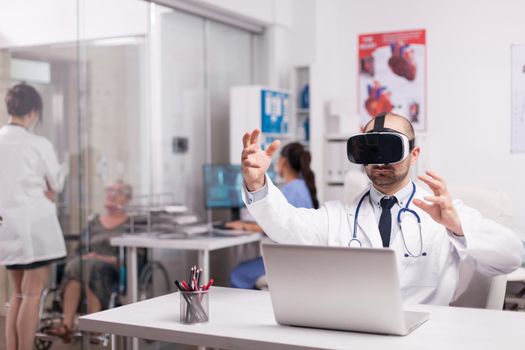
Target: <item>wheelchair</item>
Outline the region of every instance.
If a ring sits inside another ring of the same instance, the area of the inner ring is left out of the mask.
[[[45,332],[58,324],[62,323],[62,307],[63,303],[62,286],[62,280],[66,262],[58,262],[53,265],[52,272],[52,282],[50,286],[42,291],[39,310],[39,323],[35,336],[34,345],[34,349],[39,350],[47,350],[51,348],[54,343],[63,343],[62,338],[48,334]],[[139,300],[145,300],[155,296],[153,288],[153,276],[160,277],[160,283],[166,292],[171,292],[171,285],[169,281],[168,273],[164,266],[160,263],[151,259],[146,251],[145,258],[140,260],[139,267]],[[117,287],[111,293],[108,305],[108,309],[123,305],[125,300],[127,283],[124,251],[121,247],[119,251],[119,282]],[[71,343],[77,343],[81,342],[84,336],[88,336],[91,344],[108,347],[110,342],[110,334],[83,334],[80,330],[75,330],[72,335]],[[72,235],[66,237],[66,240],[78,240],[80,236]],[[86,303],[81,301],[80,307]]]

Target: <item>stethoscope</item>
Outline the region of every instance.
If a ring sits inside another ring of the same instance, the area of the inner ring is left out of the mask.
[[[427,252],[423,252],[423,242],[421,226],[421,220],[419,215],[413,210],[409,208],[409,206],[416,192],[416,186],[412,181],[412,192],[404,208],[400,209],[397,216],[397,222],[402,239],[403,244],[406,252],[404,257],[415,257],[426,256]],[[406,243],[405,237],[402,226],[402,213],[410,213],[416,218],[418,226],[419,238],[420,246],[419,251],[416,255],[410,251]],[[362,204],[366,197],[370,195],[370,191],[367,191],[361,198],[359,201],[355,211],[353,231],[352,237],[348,244],[349,247],[362,247],[362,243],[357,237],[358,216]]]

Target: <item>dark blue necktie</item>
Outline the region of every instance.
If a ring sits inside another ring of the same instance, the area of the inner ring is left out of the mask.
[[[379,228],[380,234],[382,239],[383,247],[389,247],[391,234],[391,227],[392,223],[391,214],[391,209],[397,202],[396,197],[383,197],[380,202],[382,210],[379,222]]]

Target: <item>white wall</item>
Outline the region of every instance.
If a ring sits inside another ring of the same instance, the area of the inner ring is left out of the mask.
[[[294,0],[252,0],[248,1],[244,0],[186,0],[192,2],[201,3],[233,13],[268,25],[271,24],[276,24],[290,26],[292,19],[292,7]]]
[[[393,2],[386,0],[317,0],[317,7],[330,8],[330,13],[321,14],[325,19],[318,17],[316,54],[320,65],[329,61],[326,55],[333,55],[332,67],[323,67],[327,74],[317,89],[324,91],[324,97],[348,97],[357,106],[357,36],[361,33],[392,31],[423,28],[427,30],[428,76],[428,127],[422,152],[426,164],[445,177],[448,182],[458,184],[477,184],[500,187],[512,196],[515,206],[515,223],[521,232],[525,232],[525,206],[521,205],[521,199],[525,197],[523,182],[525,171],[525,154],[510,154],[510,45],[525,43],[525,24],[523,17],[525,2],[521,0],[470,0],[458,1],[450,0],[434,1],[400,0]]]
[[[20,0],[14,1],[2,0],[0,4],[0,48],[6,47],[34,46],[69,42],[73,42],[78,39],[95,39],[134,35],[143,35],[147,33],[147,2],[136,0],[81,0],[77,9],[77,1],[67,0]],[[76,21],[80,17],[80,22]]]
[[[76,39],[77,33],[77,20],[76,11],[77,7],[75,1],[61,0],[32,1],[28,0],[11,1],[3,0],[0,6],[0,47],[7,47],[37,45],[43,43],[72,41]],[[30,28],[39,30],[28,30]]]
[[[80,0],[77,9],[77,1],[65,0],[20,0],[14,1],[0,0],[0,48],[19,47],[66,43],[73,42],[78,39],[88,40],[148,34],[148,2],[141,0]],[[291,66],[297,62],[304,62],[301,53],[308,49],[308,33],[301,28],[308,28],[305,22],[312,18],[313,0],[255,0],[251,1],[239,0],[180,0],[181,3],[199,3],[209,8],[218,10],[231,16],[261,24],[266,27],[263,57],[259,58],[264,62],[265,72],[260,82],[278,88],[287,88],[289,83],[289,74]],[[292,26],[302,29],[293,31]],[[297,25],[297,20],[302,21],[302,25]],[[308,16],[303,15],[307,10]]]
[[[79,37],[83,39],[94,39],[143,34],[147,33],[148,2],[140,0],[81,0],[77,8],[77,1],[67,0],[19,0],[15,1],[4,0],[0,2],[0,47],[30,46],[54,43],[73,42]],[[231,14],[270,26],[276,25],[290,27],[292,19],[292,0],[259,0],[255,1],[235,0],[186,0],[186,2],[201,3],[211,8],[215,8]],[[77,9],[80,14],[80,26],[77,22]]]
[[[264,41],[263,63],[266,73],[260,83],[266,85],[277,88],[289,88],[291,66],[303,60],[296,53],[305,51],[303,44],[307,36],[305,32],[294,30],[301,27],[297,25],[297,19],[306,11],[311,11],[315,0],[253,0],[249,1],[243,0],[187,0],[191,2],[202,3],[213,8],[217,8],[231,15],[250,20],[265,26]]]

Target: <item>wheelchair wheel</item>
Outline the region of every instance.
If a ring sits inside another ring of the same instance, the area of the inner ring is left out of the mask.
[[[35,335],[34,342],[34,349],[37,350],[46,350],[50,349],[53,343],[51,340],[36,336]],[[46,330],[50,329],[52,325],[48,325],[39,329],[38,333],[44,334]]]
[[[153,261],[146,264],[142,270],[139,276],[138,285],[138,297],[141,301],[157,296],[153,287],[153,277],[156,271],[160,272],[160,280],[159,284],[164,286],[164,290],[160,291],[159,295],[166,294],[171,292],[171,285],[169,281],[169,276],[166,269],[160,262]],[[143,340],[145,343],[150,345],[156,343],[156,341],[145,339]]]
[[[52,341],[35,338],[34,345],[34,349],[37,350],[49,350],[52,345]]]
[[[148,263],[143,269],[139,277],[138,283],[139,285],[139,300],[145,300],[154,297],[156,293],[153,287],[153,277],[157,270],[160,274],[160,281],[159,285],[163,286],[164,289],[160,291],[159,295],[166,294],[171,292],[171,285],[169,281],[169,276],[164,266],[158,262],[154,261]]]

